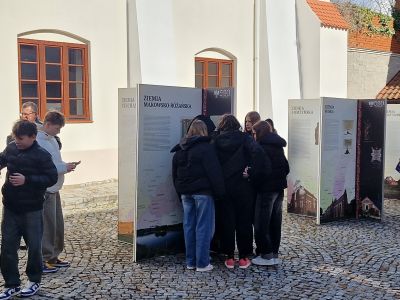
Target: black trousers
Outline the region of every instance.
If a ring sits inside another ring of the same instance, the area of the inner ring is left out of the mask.
[[[247,257],[253,253],[253,227],[252,229],[254,202],[254,192],[249,182],[244,179],[239,180],[241,181],[229,182],[226,183],[227,191],[227,196],[221,203],[221,211],[220,216],[221,220],[221,234],[222,250],[229,258],[233,258],[235,249],[235,237],[239,254],[239,258],[243,258]]]
[[[269,259],[272,258],[277,258],[280,245],[281,237],[282,215],[282,205],[284,192],[282,191],[258,193],[255,206],[254,226],[256,247],[256,253],[264,256]]]
[[[223,235],[222,220],[224,216],[223,212],[222,201],[221,199],[215,199],[214,205],[215,207],[215,229],[213,237],[211,242],[210,249],[211,251],[216,253],[219,254],[223,253],[222,246],[222,242],[221,240]]]

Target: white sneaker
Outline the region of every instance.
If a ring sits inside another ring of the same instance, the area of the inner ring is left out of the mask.
[[[194,270],[195,268],[196,267],[192,266],[187,265],[186,268],[189,270]]]
[[[20,294],[21,290],[22,289],[18,286],[19,287],[7,288],[0,294],[0,299],[2,300],[6,300],[11,298],[15,295],[16,295]]]
[[[197,267],[196,270],[196,271],[201,272],[207,272],[212,270],[213,269],[213,265],[209,264],[209,265],[203,268],[201,268]]]
[[[265,259],[260,256],[256,256],[258,257],[252,259],[252,263],[256,265],[267,266],[271,266],[275,264],[273,257],[272,259]]]
[[[21,297],[29,297],[35,294],[36,294],[40,287],[40,285],[41,284],[29,281],[28,281],[25,287],[22,289],[20,294],[18,295]]]

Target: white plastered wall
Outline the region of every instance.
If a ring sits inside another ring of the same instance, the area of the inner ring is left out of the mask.
[[[400,55],[395,53],[377,51],[362,49],[350,48],[348,51],[348,98],[375,98],[382,89],[400,70]]]
[[[347,47],[347,31],[338,29],[322,27],[321,26],[320,48],[321,46],[320,57],[320,69],[321,67],[320,76],[320,95],[323,97],[330,97],[347,98],[347,54],[348,56]]]
[[[301,98],[306,99],[320,98],[320,21],[311,9],[305,0],[296,0],[297,26],[299,59],[300,79]]]
[[[176,0],[136,0],[137,24],[137,30],[139,34],[138,45],[140,56],[140,77],[141,83],[179,86],[194,87],[195,80],[194,71],[194,59],[196,55],[205,50],[216,50],[218,54],[225,53],[225,57],[235,60],[235,89],[236,95],[235,112],[241,122],[247,112],[254,109],[253,100],[253,20],[254,8],[253,1],[241,0],[232,5],[225,0],[206,0],[198,1]],[[132,23],[130,29],[134,30]],[[130,0],[130,4],[135,3]]]
[[[320,21],[305,0],[296,0],[296,4],[298,31],[299,59],[301,87],[301,98],[305,99],[310,98],[317,98],[322,96],[329,97],[336,97],[347,98],[347,31],[344,30],[321,26]]]
[[[78,41],[57,33],[66,32],[80,37],[85,40],[89,41],[90,63],[90,93],[93,123],[67,124],[62,130],[60,136],[63,143],[62,155],[65,161],[72,161],[81,160],[82,164],[78,167],[77,171],[66,176],[66,184],[85,182],[117,177],[117,98],[118,87],[125,87],[127,83],[127,57],[126,0],[87,0],[83,1],[75,0],[64,1],[60,0],[38,0],[34,1],[14,0],[0,1],[0,35],[2,42],[0,49],[0,64],[2,68],[0,79],[2,94],[0,101],[2,116],[0,120],[0,146],[2,139],[5,147],[5,137],[10,132],[12,124],[18,116],[19,110],[17,37],[26,38],[43,38],[60,41]],[[24,35],[24,33],[39,30],[53,32],[50,34],[42,34]]]
[[[273,119],[276,127],[280,135],[287,138],[288,124],[288,99],[296,99],[300,98],[300,87],[299,70],[297,50],[296,27],[296,23],[295,0],[275,1],[277,0],[267,0],[266,11],[267,28],[269,65],[269,69],[271,82],[270,86],[272,103],[271,111],[263,109],[262,100],[260,98],[260,112],[263,118],[269,117]]]

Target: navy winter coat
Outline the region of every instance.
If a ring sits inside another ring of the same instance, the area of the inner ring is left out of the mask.
[[[223,197],[225,194],[225,188],[221,168],[215,152],[214,146],[210,144],[210,138],[202,136],[194,136],[183,140],[170,151],[175,153],[173,157],[172,168],[173,179],[175,188],[178,194],[202,194],[213,195],[217,197]]]
[[[15,213],[21,213],[39,210],[43,209],[44,196],[46,189],[56,183],[58,178],[57,170],[52,160],[51,156],[46,150],[39,146],[35,140],[30,148],[21,150],[17,148],[14,141],[7,145],[6,149],[0,154],[0,168],[7,167],[6,180],[2,188],[3,200],[4,206]],[[25,183],[20,186],[13,186],[9,181],[9,175],[14,173],[20,173],[25,176]]]
[[[286,178],[290,170],[288,162],[285,156],[283,148],[286,147],[286,141],[276,133],[269,133],[263,137],[258,141],[265,153],[265,159],[271,161],[272,171],[268,174],[262,174],[256,178],[250,179],[255,182],[256,187],[258,191],[263,192],[270,192],[279,191],[287,188],[287,182]]]
[[[267,173],[271,171],[270,163],[264,159],[264,154],[262,149],[248,134],[235,129],[234,131],[225,131],[220,133],[214,140],[216,151],[223,170],[225,180],[231,185],[237,184],[246,179],[243,178],[243,172],[246,167],[250,167],[249,174],[254,176],[261,172]]]

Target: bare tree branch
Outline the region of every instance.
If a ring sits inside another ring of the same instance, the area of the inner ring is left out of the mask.
[[[332,0],[331,2],[339,4],[353,4],[364,7],[369,8],[380,13],[388,15],[391,15],[392,11],[392,7],[394,6],[396,1],[394,0]]]

